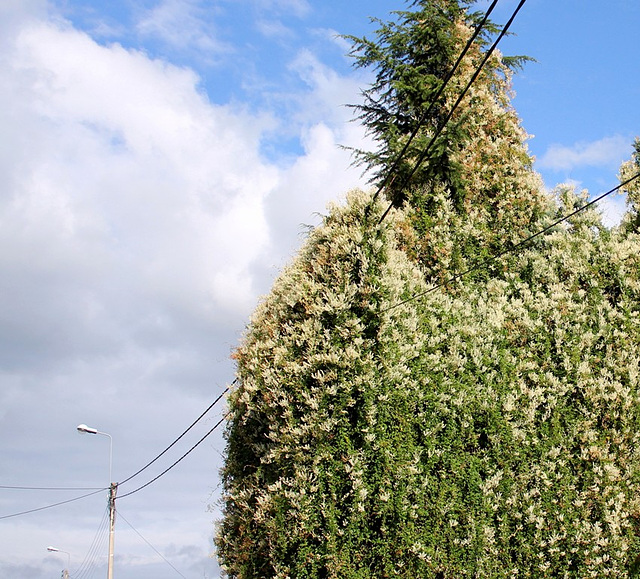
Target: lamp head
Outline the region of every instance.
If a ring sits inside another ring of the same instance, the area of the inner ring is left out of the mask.
[[[85,424],[81,424],[77,426],[77,430],[81,433],[97,434],[98,430],[94,428],[89,427]]]

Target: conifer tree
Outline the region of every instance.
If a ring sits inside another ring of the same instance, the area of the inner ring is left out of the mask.
[[[528,137],[510,103],[512,71],[524,65],[528,57],[503,57],[498,50],[492,54],[458,108],[452,108],[487,54],[489,38],[499,29],[489,21],[483,27],[439,99],[435,98],[483,16],[481,12],[471,11],[472,1],[444,0],[418,0],[411,3],[416,10],[397,12],[397,21],[382,23],[375,39],[348,37],[353,43],[352,54],[358,67],[371,68],[376,74],[374,84],[364,92],[364,105],[355,106],[358,116],[378,144],[376,151],[355,151],[356,161],[373,171],[375,183],[386,182],[385,193],[395,206],[407,205],[410,210],[405,242],[408,253],[417,260],[429,277],[440,279],[499,252],[537,229],[551,209],[539,176],[534,171],[526,143]],[[404,155],[400,156],[410,136],[418,131]],[[423,163],[418,162],[426,149],[429,153]],[[436,140],[431,142],[441,126],[445,127]],[[445,126],[444,121],[452,110],[454,115]],[[394,166],[393,174],[383,181]]]
[[[419,11],[396,11],[397,21],[381,22],[375,40],[346,36],[353,45],[351,53],[357,67],[373,69],[376,77],[371,87],[363,91],[364,103],[353,107],[378,146],[376,151],[355,150],[356,161],[373,171],[377,182],[384,180],[392,166],[397,163],[392,179],[388,180],[387,193],[397,207],[405,202],[408,177],[414,168],[416,159],[430,142],[432,136],[444,122],[448,112],[446,95],[436,98],[466,40],[465,31],[458,26],[464,22],[477,20],[477,15],[469,14],[464,7],[472,2],[453,0],[418,1]],[[413,182],[441,182],[456,192],[460,180],[459,167],[451,158],[452,149],[461,145],[469,136],[457,123],[450,123],[434,148],[434,159],[421,167]],[[406,154],[400,159],[399,154],[414,131],[418,131]]]

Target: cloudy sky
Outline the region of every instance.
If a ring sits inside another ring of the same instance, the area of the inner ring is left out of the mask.
[[[373,29],[368,19],[406,6],[399,0],[83,0],[0,0],[0,509],[0,574],[25,579],[58,578],[68,556],[46,552],[49,544],[69,553],[72,577],[103,577],[106,562],[105,491],[52,509],[10,516],[84,495],[109,484],[109,437],[77,434],[81,422],[111,435],[113,442],[112,480],[123,481],[172,443],[234,379],[231,354],[259,298],[302,241],[306,225],[316,223],[327,204],[364,180],[340,145],[367,145],[345,104],[356,102],[368,76],[352,69],[339,33],[362,35]],[[548,187],[569,180],[598,194],[615,186],[617,165],[631,153],[630,143],[640,132],[640,67],[636,44],[640,7],[636,0],[527,0],[503,51],[537,58],[515,81],[515,105],[533,138],[529,144]],[[211,552],[223,441],[219,429],[168,473],[148,487],[118,501],[115,574],[118,579],[219,577]],[[216,424],[225,409],[220,403],[158,462],[119,488],[119,496],[138,489],[177,460]],[[504,23],[516,5],[515,0],[501,0],[494,19]],[[602,209],[613,223],[625,205],[620,197]]]

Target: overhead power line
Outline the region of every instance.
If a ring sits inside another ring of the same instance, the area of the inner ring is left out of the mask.
[[[457,70],[461,62],[487,22],[490,15],[498,3],[498,0],[494,0],[481,21],[476,27],[473,34],[467,42],[463,50],[459,56],[453,67],[445,77],[437,92],[426,111],[420,117],[417,124],[400,152],[391,167],[387,172],[382,182],[377,189],[373,198],[374,202],[383,189],[395,178],[394,173],[408,149],[411,143],[415,138],[421,128],[428,119],[448,84]]]
[[[120,517],[140,538],[166,563],[179,575],[185,579],[187,579],[174,565],[163,556],[161,552],[156,549],[137,529],[136,530],[133,526],[122,514],[120,510],[117,510],[117,513]]]
[[[103,515],[88,551],[79,567],[70,575],[75,579],[89,579],[92,575],[98,563],[100,556],[106,545],[108,536],[109,508],[106,506]]]
[[[210,404],[210,405],[181,435],[164,450],[152,460],[136,472],[118,484],[121,485],[129,481],[141,473],[153,464],[165,454],[187,434],[210,410],[220,401],[233,385],[237,382],[237,378]]]
[[[120,496],[119,499],[121,499],[136,493],[150,485],[172,469],[194,450],[214,431],[222,424],[229,414],[228,411],[208,433],[207,433],[194,445],[184,454],[170,466],[158,475],[145,484],[130,492]]]
[[[70,499],[39,507],[7,515],[1,515],[0,520],[16,517],[52,508],[80,500],[110,489],[106,487],[102,488],[94,487],[85,488],[79,487],[40,487],[0,485],[0,489],[23,490],[69,491],[74,490],[92,490],[92,492]],[[217,404],[237,381],[237,377],[209,406],[182,434],[163,451],[151,461],[121,483],[122,484],[129,481],[141,473],[164,455],[174,446]],[[127,496],[147,486],[159,478],[174,467],[192,451],[208,436],[215,430],[226,417],[226,414],[203,438],[178,460],[162,473],[141,487],[132,492],[121,496]]]
[[[20,512],[7,515],[0,516],[0,520],[15,517],[32,513],[56,507],[62,505],[77,501],[90,496],[97,494],[109,489],[103,488],[93,492],[77,497],[71,499],[40,507]]]
[[[94,490],[98,491],[100,490],[104,490],[104,488],[96,487],[44,487],[22,486],[16,486],[0,485],[0,489],[17,490],[26,490],[49,491],[79,491]]]
[[[522,240],[513,246],[502,251],[459,273],[428,289],[390,306],[382,311],[388,311],[405,304],[425,296],[444,286],[454,282],[464,277],[473,272],[487,267],[505,255],[516,252],[536,238],[546,233],[555,227],[581,212],[594,205],[603,199],[624,187],[640,177],[640,172],[637,174],[578,208],[535,233]]]
[[[484,58],[474,73],[448,114],[440,125],[424,150],[416,162],[410,174],[404,180],[402,186],[407,187],[418,169],[422,165],[433,145],[451,119],[454,113],[481,72],[487,62],[497,47],[498,44],[507,33],[516,16],[527,0],[520,0],[518,5],[492,45],[486,53]],[[393,201],[389,206],[380,219],[379,224],[383,221],[393,206]]]

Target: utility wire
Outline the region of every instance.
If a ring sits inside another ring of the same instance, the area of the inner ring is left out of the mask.
[[[85,579],[92,575],[99,557],[99,553],[106,544],[106,540],[108,535],[109,508],[107,504],[101,520],[90,547],[79,568],[75,572],[69,574],[75,579]]]
[[[505,249],[498,253],[432,287],[424,291],[418,293],[387,308],[383,312],[388,311],[405,304],[425,296],[448,284],[449,284],[473,272],[486,267],[505,255],[515,252],[523,247],[534,239],[540,236],[579,213],[594,205],[608,196],[624,187],[640,177],[640,173],[637,174],[621,183],[617,186],[602,194],[591,201],[573,211],[567,215],[555,221],[541,230],[531,235],[509,248]]]
[[[228,411],[211,430],[206,434],[182,456],[170,466],[161,473],[155,477],[145,484],[130,492],[120,496],[117,498],[121,499],[131,495],[145,488],[157,480],[172,469],[188,455],[198,446],[215,430],[222,424],[229,414]]]
[[[237,381],[237,377],[210,405],[180,436],[155,458],[135,473],[126,479],[121,484],[127,482],[142,472],[154,463],[165,454],[187,434],[224,396]],[[110,489],[91,487],[95,491],[71,499],[40,507],[7,515],[0,516],[0,520],[11,518],[44,510],[66,504],[91,496]],[[214,428],[183,456],[157,477],[153,479],[145,485],[128,494],[132,494],[154,482],[158,478],[170,470],[206,438],[225,419],[223,418]],[[18,490],[84,490],[80,488],[41,487],[11,486],[2,485],[0,488]]]
[[[187,579],[176,567],[163,556],[161,552],[156,549],[141,533],[133,527],[133,526],[122,514],[118,509],[117,513],[119,516],[144,542],[157,554],[179,575],[185,579]]]
[[[451,119],[458,106],[459,106],[466,94],[481,72],[484,66],[491,56],[502,39],[507,33],[516,16],[527,0],[521,0],[511,16],[490,48],[485,54],[484,58],[474,73],[447,116],[438,128],[425,149],[418,159],[412,171],[405,179],[402,186],[407,187],[416,172],[426,158],[433,145]],[[380,219],[379,224],[383,221],[393,206],[393,201],[389,206]]]
[[[27,490],[50,491],[81,491],[94,490],[98,491],[101,490],[105,490],[104,488],[94,487],[42,487],[20,486],[14,486],[0,485],[0,489],[17,490]]]
[[[65,504],[71,503],[107,490],[107,488],[103,488],[93,492],[77,497],[71,499],[48,505],[20,512],[7,515],[0,516],[0,520],[19,516],[31,513],[36,512],[55,507]]]
[[[485,25],[490,15],[496,6],[499,0],[494,0],[481,21],[476,27],[473,34],[467,42],[463,50],[459,56],[453,67],[444,79],[436,94],[433,98],[428,108],[420,117],[416,126],[412,132],[409,138],[396,158],[390,169],[387,172],[383,181],[379,186],[374,194],[373,201],[374,202],[383,189],[395,178],[394,172],[398,167],[402,159],[406,153],[411,143],[417,135],[420,129],[429,117],[446,87],[457,70],[461,62]]]
[[[165,454],[176,444],[200,421],[223,397],[237,381],[237,378],[210,404],[210,405],[181,435],[162,452],[139,470],[118,484],[122,485],[137,476],[153,464]]]

